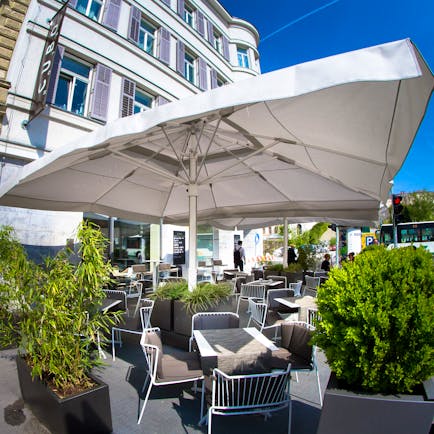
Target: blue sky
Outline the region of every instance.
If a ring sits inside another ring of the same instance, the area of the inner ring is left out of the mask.
[[[261,37],[259,48],[262,73],[307,61],[400,39],[410,38],[420,51],[431,69],[434,70],[434,0],[269,0],[265,2],[257,0],[219,0],[231,15],[241,18],[255,25]],[[427,113],[405,162],[394,181],[393,192],[410,192],[422,189],[434,191],[434,97],[432,97]]]

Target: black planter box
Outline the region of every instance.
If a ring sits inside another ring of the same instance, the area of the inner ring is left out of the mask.
[[[54,434],[107,434],[112,432],[112,425],[109,390],[107,385],[94,378],[98,386],[80,394],[65,398],[60,398],[38,378],[32,379],[30,369],[23,358],[17,357],[16,361],[19,380],[22,396],[25,402],[31,409],[34,415]]]
[[[173,300],[163,300],[157,299],[155,301],[151,317],[151,323],[153,327],[159,327],[163,331],[173,331]]]
[[[388,395],[357,393],[341,388],[332,372],[325,394],[323,406],[317,434],[411,434],[429,434],[434,412],[434,401],[426,401],[423,395]]]

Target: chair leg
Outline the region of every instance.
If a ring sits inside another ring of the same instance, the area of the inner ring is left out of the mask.
[[[113,327],[111,331],[112,337],[112,360],[115,361],[115,343],[114,336],[115,332]]]
[[[292,412],[292,400],[290,400],[288,404],[288,434],[291,434],[291,430]]]
[[[319,397],[320,404],[321,408],[323,406],[323,402],[321,390],[319,374],[317,367],[315,370],[316,372],[317,381]]]
[[[201,399],[201,406],[200,419],[199,424],[200,424],[203,418],[204,407],[205,395],[205,380],[203,377],[202,382]]]
[[[145,396],[144,402],[141,410],[139,418],[137,424],[140,424],[141,421],[145,410],[148,399],[149,398],[152,387],[152,384],[150,380],[149,382],[149,386]],[[143,386],[142,391],[142,393],[146,383],[146,379],[145,382]]]
[[[208,434],[211,434],[212,432],[212,413],[211,408],[208,412]]]

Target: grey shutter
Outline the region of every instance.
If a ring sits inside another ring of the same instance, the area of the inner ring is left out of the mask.
[[[107,121],[107,115],[109,96],[110,86],[112,71],[111,69],[100,64],[97,64],[96,68],[95,77],[93,97],[92,102],[92,106],[90,115],[94,118],[103,121]]]
[[[163,62],[167,64],[171,63],[170,62],[170,32],[166,29],[162,27],[160,27],[159,32],[159,59]]]
[[[158,95],[156,99],[157,106],[161,106],[170,102],[169,100],[168,100],[164,97],[160,95]]]
[[[201,58],[198,59],[199,79],[199,88],[202,90],[207,90],[207,66],[205,60]]]
[[[230,56],[229,55],[229,43],[227,38],[223,35],[222,37],[223,53],[224,58],[229,61]]]
[[[177,65],[176,63],[177,70],[180,74],[184,76],[185,72],[185,46],[183,42],[179,40],[177,42]]]
[[[69,0],[68,6],[75,9],[77,4],[77,0]]]
[[[205,37],[205,29],[204,14],[199,10],[197,10],[197,29],[199,33],[202,37]]]
[[[113,30],[117,31],[118,27],[120,12],[122,0],[108,0],[105,8],[102,23]]]
[[[46,103],[50,104],[54,103],[57,90],[58,81],[63,57],[64,53],[64,47],[59,45],[58,44],[55,55],[53,59],[53,63],[51,72],[50,81],[47,91]]]
[[[210,74],[211,81],[210,85],[211,89],[217,88],[218,87],[217,74],[216,70],[212,69],[211,70],[211,76]]]
[[[130,16],[129,33],[129,39],[137,43],[138,43],[139,37],[139,29],[141,17],[141,13],[139,9],[134,6],[131,6]]]
[[[178,14],[184,21],[185,8],[185,4],[184,0],[178,0],[177,9]]]
[[[162,2],[166,4],[166,5],[170,7],[171,5],[171,0],[162,0]]]
[[[208,40],[210,44],[214,47],[215,40],[214,35],[214,27],[212,23],[213,22],[208,21]]]
[[[120,112],[120,117],[125,117],[133,114],[134,110],[134,106],[135,90],[136,86],[135,82],[125,78],[123,78],[122,83],[121,103]]]

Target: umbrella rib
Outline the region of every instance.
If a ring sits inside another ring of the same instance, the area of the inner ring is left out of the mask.
[[[186,184],[185,180],[170,173],[169,173],[150,164],[148,164],[123,154],[118,151],[111,151],[115,156],[120,159],[126,161],[130,163],[132,162],[137,165],[137,166],[148,170],[167,179],[168,179],[175,183]]]
[[[181,157],[177,152],[168,134],[164,125],[161,125],[161,128],[169,144],[177,158],[187,178],[189,178],[189,173],[183,162]],[[185,151],[190,135],[190,131],[188,135],[187,133],[186,141],[184,145],[184,149]]]
[[[221,117],[220,117],[215,127],[211,137],[208,144],[207,148],[204,154],[203,155],[202,160],[197,171],[196,181],[204,165],[205,161],[215,137],[217,133],[217,131],[221,122]],[[203,135],[203,133],[204,129],[202,129],[200,136],[198,140],[198,145],[200,149],[200,142],[199,140]]]

